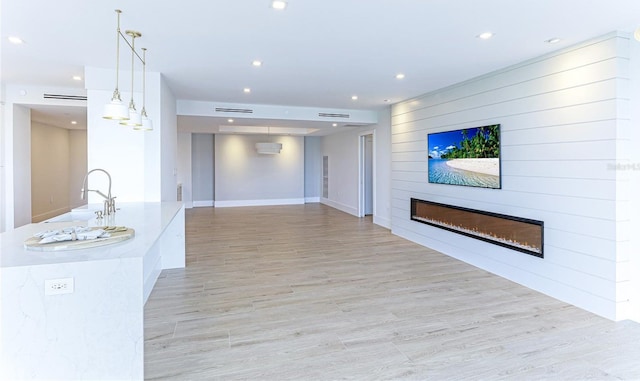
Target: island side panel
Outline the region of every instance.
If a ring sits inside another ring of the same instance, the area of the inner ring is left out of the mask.
[[[185,209],[183,205],[178,211],[159,239],[160,241],[160,245],[162,265],[162,269],[184,268],[186,264],[185,235]]]
[[[118,259],[2,268],[1,279],[1,342],[2,348],[1,359],[2,379],[63,379],[68,380],[91,379],[143,379],[144,364],[142,258]],[[45,295],[45,280],[73,278],[73,294]]]

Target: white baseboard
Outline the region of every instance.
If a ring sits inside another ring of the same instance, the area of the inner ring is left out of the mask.
[[[202,201],[193,201],[192,206],[195,207],[213,207],[215,204],[216,203],[212,200],[206,200]]]
[[[286,205],[290,205],[305,204],[305,198],[296,198],[294,199],[274,199],[252,200],[239,200],[217,201],[215,203],[215,207],[233,207],[256,206],[263,206]]]
[[[357,217],[358,216],[357,211],[357,209],[325,198],[321,198],[320,203],[324,204],[349,214],[353,215]]]
[[[319,203],[320,201],[320,197],[305,197],[305,203]]]
[[[41,214],[32,216],[32,222],[35,223],[41,222],[58,216],[68,212],[72,209],[67,206],[66,207],[60,208],[42,213]]]
[[[391,229],[391,223],[390,219],[385,218],[376,216],[374,214],[373,219],[373,223],[386,228],[389,229]]]

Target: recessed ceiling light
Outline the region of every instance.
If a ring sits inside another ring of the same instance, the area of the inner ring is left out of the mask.
[[[82,77],[77,75],[75,76],[73,76],[72,79],[77,81],[81,81],[82,79]]]
[[[271,6],[272,8],[280,10],[285,9],[287,6],[287,2],[283,1],[275,0],[273,2],[272,0]]]
[[[402,73],[397,73],[399,74],[396,74],[395,78],[398,79],[404,79],[405,77],[406,76]]]
[[[552,38],[547,40],[544,42],[551,44],[555,44],[561,41],[561,39],[559,38]]]
[[[78,122],[74,120],[72,121],[71,122],[72,125],[76,125],[77,123]]]
[[[244,93],[250,93],[251,91],[251,89],[249,88],[245,88],[243,89]]]
[[[350,98],[353,100],[357,100],[358,98],[358,96],[356,95],[354,95]]]
[[[483,39],[486,40],[492,38],[494,35],[494,33],[490,32],[485,32],[478,35],[477,34],[477,38]]]
[[[14,36],[9,36],[8,39],[9,42],[13,44],[21,44],[25,42],[20,38],[15,36]]]
[[[258,67],[262,66],[262,61],[258,60],[254,60],[252,63],[253,66]]]
[[[336,127],[339,125],[337,123],[333,123],[332,126],[332,127]]]
[[[232,123],[235,121],[232,119],[228,119],[228,123]]]

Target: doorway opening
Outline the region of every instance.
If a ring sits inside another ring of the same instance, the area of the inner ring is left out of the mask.
[[[360,135],[359,140],[359,200],[358,217],[371,216],[375,214],[375,165],[375,132],[368,132]]]

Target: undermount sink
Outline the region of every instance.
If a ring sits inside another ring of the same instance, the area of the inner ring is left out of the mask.
[[[72,211],[52,218],[44,221],[45,223],[60,222],[85,221],[88,221],[97,217],[94,211]]]

